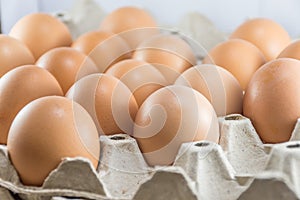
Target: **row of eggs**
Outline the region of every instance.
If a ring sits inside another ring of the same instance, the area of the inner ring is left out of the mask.
[[[180,145],[184,142],[199,140],[219,141],[218,117],[233,113],[242,113],[250,118],[263,141],[274,143],[288,140],[290,133],[297,118],[297,94],[292,93],[298,89],[298,73],[300,76],[300,56],[296,55],[299,42],[290,43],[290,38],[283,28],[273,21],[266,19],[255,19],[245,22],[232,34],[230,39],[214,47],[200,65],[196,65],[197,60],[189,44],[179,36],[162,33],[150,15],[141,9],[133,7],[123,7],[109,14],[103,21],[99,31],[88,32],[73,41],[67,28],[59,21],[50,15],[39,13],[26,16],[16,23],[8,36],[0,35],[1,78],[0,83],[0,142],[7,145],[10,158],[25,185],[41,185],[51,170],[55,168],[63,158],[81,156],[89,158],[97,168],[100,151],[98,135],[107,134],[126,133],[135,137],[144,156],[149,165],[168,165],[173,163]],[[275,59],[279,57],[291,57],[296,59],[285,58]]]

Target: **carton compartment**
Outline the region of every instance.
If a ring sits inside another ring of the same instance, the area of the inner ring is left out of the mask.
[[[0,146],[0,199],[64,200],[69,198],[80,199],[132,199],[136,200],[165,199],[196,199],[218,199],[222,200],[235,199],[268,199],[272,200],[287,199],[300,199],[300,178],[299,174],[300,156],[300,142],[297,141],[300,136],[299,130],[300,124],[299,119],[289,142],[278,144],[263,144],[256,132],[249,119],[240,115],[230,115],[219,118],[221,136],[219,145],[208,141],[191,142],[182,144],[173,166],[161,166],[149,167],[145,161],[134,138],[124,134],[118,134],[110,136],[100,136],[101,151],[99,167],[95,171],[88,159],[78,158],[65,158],[58,167],[49,174],[42,187],[30,187],[22,185],[17,174],[8,157],[6,146]]]

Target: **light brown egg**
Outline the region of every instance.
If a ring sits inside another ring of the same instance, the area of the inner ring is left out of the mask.
[[[78,80],[83,77],[90,74],[97,73],[98,70],[95,64],[89,57],[82,53],[72,48],[68,47],[58,47],[48,51],[40,57],[35,64],[47,70],[56,78],[60,85],[63,90],[64,94],[68,91],[71,86]]]
[[[298,41],[295,41],[289,45],[279,54],[278,58],[292,58],[300,60],[300,40],[296,40]]]
[[[216,112],[217,116],[223,116],[236,113],[242,114],[243,95],[243,91],[239,83],[235,77],[229,72],[223,68],[215,65],[207,64],[201,64],[188,69],[176,80],[175,85],[181,85],[193,88],[205,96],[210,102],[213,106]]]
[[[196,59],[192,49],[187,43],[178,36],[166,34],[161,34],[150,38],[139,45],[134,53],[133,57],[134,59],[143,60],[155,66],[165,77],[169,84],[173,84],[174,82],[181,73],[190,67],[196,64]]]
[[[162,88],[153,93],[147,98],[138,111],[135,121],[133,136],[135,137],[147,163],[152,166],[155,165],[169,165],[173,163],[180,147],[181,143],[203,140],[209,140],[215,142],[219,142],[219,130],[217,117],[213,108],[207,99],[197,91],[191,88],[183,86],[174,85]]]
[[[265,63],[265,60],[263,55],[256,46],[244,40],[238,39],[232,39],[219,44],[209,51],[208,55],[204,58],[203,63],[206,64],[214,64],[220,66],[224,68],[233,74],[237,79],[244,91],[247,85],[255,71]]]
[[[34,64],[35,60],[32,54],[26,45],[21,42],[20,41],[8,36],[0,34],[0,77],[1,77],[7,72],[19,66],[29,64]]]
[[[68,29],[64,24],[54,17],[50,15],[42,13],[36,13],[27,15],[19,20],[12,28],[9,34],[10,36],[18,39],[27,45],[33,54],[36,60],[43,54],[47,51],[51,49],[56,47],[67,46],[71,45],[72,41],[71,35]]]
[[[100,151],[99,137],[95,125],[86,110],[76,103],[66,98],[62,97],[49,96],[40,98],[29,103],[19,112],[12,124],[9,134],[7,147],[10,158],[20,177],[23,184],[28,185],[40,186],[51,171],[55,169],[64,158],[69,157],[81,157],[89,159],[95,168],[97,168]]]
[[[116,78],[115,77],[103,74],[93,74],[85,77],[76,82],[70,89],[66,95],[68,98],[72,99],[83,106],[89,113],[92,117],[97,127],[99,135],[109,135],[113,134],[122,133],[132,134],[133,124],[133,120],[135,117],[138,107],[135,99],[131,92],[126,85]]]
[[[93,31],[82,35],[72,44],[72,48],[74,48],[84,53],[90,57],[95,63],[101,73],[105,71],[113,64],[119,61],[130,57],[130,53],[131,51],[128,45],[122,38],[117,35],[110,33],[102,31]]]
[[[26,66],[22,66],[14,69],[5,74],[0,80],[0,144],[6,144],[8,132],[12,122],[18,112],[27,104],[32,101],[36,99],[44,96],[57,95],[63,95],[62,89],[56,79],[46,70],[33,65]]]
[[[89,55],[92,50],[100,43],[111,37],[115,35],[116,34],[108,32],[102,31],[92,31],[85,33],[80,36],[72,43],[71,47],[76,49],[86,54],[87,55]]]
[[[134,96],[139,106],[140,106],[149,95],[162,87],[168,85],[163,75],[153,66],[146,62],[133,59],[128,59],[119,62],[114,65],[107,70],[106,74],[113,76],[119,79],[130,89]]]
[[[238,38],[246,40],[252,43],[258,47],[264,55],[267,61],[269,61],[276,58],[283,49],[289,44],[291,40],[289,35],[287,31],[279,24],[272,20],[263,18],[257,18],[248,20],[242,24],[231,34],[230,38]]]
[[[100,30],[111,32],[118,34],[127,41],[131,48],[135,48],[143,41],[154,35],[159,33],[156,23],[152,16],[144,10],[140,8],[129,6],[125,7],[121,7],[107,15],[103,20],[100,26]]]
[[[287,58],[281,58],[276,60],[268,62],[255,73],[249,84],[244,97],[243,110],[245,116],[251,119],[251,121],[260,137],[265,143],[277,143],[289,141],[292,132],[297,120],[300,116],[300,61],[295,59]]]

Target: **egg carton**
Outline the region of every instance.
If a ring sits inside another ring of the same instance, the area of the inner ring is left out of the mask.
[[[175,200],[186,199],[196,200],[201,199],[208,200],[213,199],[222,200],[239,199],[243,200],[254,199],[278,200],[283,199],[300,199],[300,141],[300,120],[297,122],[290,141],[285,143],[270,145],[264,145],[256,133],[249,119],[239,115],[230,115],[219,119],[221,135],[220,144],[205,141],[186,143],[182,144],[173,166],[163,166],[149,167],[146,163],[135,140],[128,135],[122,134],[100,137],[101,152],[98,170],[95,170],[89,160],[81,158],[65,158],[57,168],[50,173],[41,187],[24,186],[21,182],[15,169],[11,163],[5,146],[0,146],[0,199],[48,200],[85,199],[138,200],[171,199]]]

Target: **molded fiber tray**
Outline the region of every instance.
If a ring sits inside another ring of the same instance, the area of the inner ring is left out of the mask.
[[[113,199],[156,200],[171,199],[175,200],[186,199],[195,200],[199,199],[208,200],[212,199],[221,200],[239,199],[243,200],[252,199],[276,200],[283,199],[300,199],[300,141],[300,120],[296,125],[290,141],[285,143],[270,145],[264,145],[256,133],[249,119],[239,115],[230,115],[219,119],[221,134],[220,145],[206,141],[187,143],[182,144],[173,166],[165,166],[149,167],[144,160],[135,140],[127,135],[121,134],[110,136],[101,136],[100,141],[101,145],[100,166],[96,171],[88,160],[81,158],[67,158],[54,170],[49,174],[42,187],[30,187],[22,185],[14,168],[9,160],[5,146],[0,146],[0,199],[49,200],[64,200],[69,198],[76,199]]]

